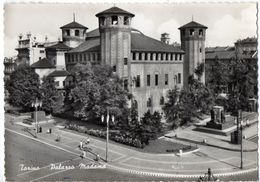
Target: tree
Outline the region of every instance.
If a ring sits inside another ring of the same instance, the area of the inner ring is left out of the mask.
[[[214,99],[213,95],[209,89],[199,80],[202,75],[202,71],[204,67],[201,63],[195,72],[197,79],[192,75],[189,78],[188,83],[188,87],[180,91],[176,88],[168,91],[167,97],[167,101],[164,106],[163,109],[165,116],[167,122],[172,124],[172,128],[175,129],[181,125],[191,122],[193,118],[198,117],[202,114],[208,114],[211,109],[214,103]]]
[[[247,110],[249,106],[249,99],[255,97],[254,90],[254,86],[256,83],[257,79],[256,72],[254,69],[253,65],[247,63],[242,60],[235,60],[232,64],[233,71],[231,75],[230,73],[229,80],[230,78],[230,83],[233,87],[233,88],[229,94],[228,98],[229,106],[228,110],[232,112],[234,112],[238,109]]]
[[[180,125],[180,117],[179,119],[180,111],[180,106],[179,99],[180,93],[177,87],[176,87],[173,89],[168,91],[167,96],[167,101],[163,107],[164,108],[162,108],[165,114],[166,122],[171,123],[172,123],[172,128],[175,129]]]
[[[40,86],[39,76],[34,71],[30,66],[26,65],[19,65],[15,71],[11,73],[10,78],[10,79],[7,83],[6,87],[10,95],[9,98],[9,103],[14,106],[22,107],[23,109],[27,111],[31,109],[31,105],[36,99],[41,97],[39,86]]]
[[[63,100],[64,98],[61,92],[62,91],[57,90],[55,86],[54,79],[51,77],[46,77],[48,78],[43,78],[43,82],[41,88],[41,89],[42,109],[48,113],[61,113],[63,110]]]
[[[209,85],[212,90],[215,94],[217,96],[223,91],[222,88],[223,86],[227,86],[229,81],[229,72],[231,71],[226,69],[230,67],[230,63],[226,62],[224,63],[219,60],[215,60],[214,63],[214,68],[217,68],[212,70],[210,73]]]
[[[103,65],[93,65],[89,64],[83,65],[78,63],[71,72],[73,76],[75,81],[74,86],[69,93],[69,100],[73,103],[72,107],[75,116],[84,119],[90,119],[99,118],[103,115],[107,113],[107,111],[115,116],[118,122],[118,119],[123,120],[127,122],[129,114],[127,106],[127,103],[129,96],[128,92],[123,89],[122,82],[123,81],[113,74],[112,70],[109,66]]]

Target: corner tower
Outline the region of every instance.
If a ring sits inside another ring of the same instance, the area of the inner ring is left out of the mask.
[[[73,22],[72,22],[61,27],[60,27],[62,31],[62,41],[68,46],[72,48],[74,48],[76,47],[85,41],[85,38],[86,32],[88,28],[80,24],[75,21],[75,15],[73,18]]]
[[[191,22],[179,28],[180,32],[181,40],[181,47],[185,52],[183,68],[183,82],[184,88],[188,86],[188,80],[189,76],[194,74],[194,70],[198,67],[197,66],[203,63],[205,67],[205,43],[206,31],[207,27],[198,23],[194,21],[191,21]],[[204,69],[204,71],[200,81],[205,84],[205,68]]]
[[[129,85],[131,78],[130,79],[131,73],[131,43],[131,20],[134,14],[128,12],[117,7],[113,7],[95,15],[99,20],[100,41],[101,49],[101,63],[109,65],[113,68],[113,70],[118,76],[124,80],[124,87],[129,89]]]

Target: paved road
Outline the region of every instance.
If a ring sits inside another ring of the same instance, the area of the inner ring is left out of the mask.
[[[78,164],[86,164],[90,162],[90,160],[80,158],[72,154],[58,150],[57,149],[21,136],[10,132],[6,131],[5,136],[7,141],[5,147],[6,145],[6,179],[9,181],[19,181],[23,180],[28,181],[75,181],[73,180],[82,181],[150,181],[159,181],[163,180],[172,181],[185,181],[190,180],[192,181],[197,179],[191,178],[165,178],[153,177],[138,175],[134,175],[106,169],[77,169],[64,171],[62,170],[50,170],[50,164],[52,163],[57,165],[60,163],[64,165],[71,166],[73,162],[75,166]],[[256,172],[245,175],[241,175],[229,177],[223,177],[219,179],[226,181],[233,180],[257,180],[257,173]],[[41,169],[42,172],[35,175],[34,171],[22,171],[20,164],[24,164],[24,166],[30,167],[34,166],[35,167],[39,166],[41,168],[48,166],[47,172]]]
[[[66,132],[59,131],[62,137],[62,141],[58,143],[54,141],[53,135],[40,134],[37,139],[46,144],[43,144],[37,141],[33,140],[29,134],[22,131],[22,127],[17,125],[12,125],[7,122],[6,125],[6,153],[6,159],[7,163],[6,168],[6,176],[15,180],[19,179],[30,180],[101,180],[135,180],[139,181],[148,180],[171,180],[171,178],[156,178],[138,175],[128,174],[108,169],[66,170],[50,170],[50,163],[56,163],[71,166],[77,166],[82,163],[85,164],[93,163],[94,156],[92,154],[88,154],[88,159],[83,160],[77,156],[79,156],[80,152],[77,148],[78,143],[82,136],[77,135]],[[111,144],[111,149],[109,154],[111,163],[121,167],[132,169],[148,170],[152,171],[160,169],[165,173],[165,169],[170,169],[169,173],[173,171],[177,172],[187,170],[187,172],[192,172],[196,171],[200,174],[204,173],[209,165],[213,165],[214,171],[220,172],[226,170],[225,168],[236,170],[238,170],[239,162],[239,153],[219,150],[214,148],[203,148],[202,151],[196,153],[185,157],[179,158],[166,156],[156,157],[155,160],[153,155],[145,154],[132,150],[126,149],[120,145],[116,144]],[[104,141],[92,139],[95,143],[91,144],[94,151],[104,157],[105,147]],[[245,175],[240,175],[233,177],[220,178],[223,180],[257,180],[256,172]],[[21,175],[21,170],[19,164],[25,164],[31,166],[40,166],[40,170],[35,171]],[[255,153],[245,153],[246,164],[255,163]],[[174,180],[178,180],[176,177]],[[60,150],[62,147],[63,151]]]

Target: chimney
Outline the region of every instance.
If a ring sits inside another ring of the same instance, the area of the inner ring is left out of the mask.
[[[161,34],[161,41],[165,43],[165,44],[169,44],[170,38],[169,39],[169,34],[168,33],[165,33]]]

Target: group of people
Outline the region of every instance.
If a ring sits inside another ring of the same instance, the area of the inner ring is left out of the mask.
[[[90,143],[90,139],[88,137],[86,141],[83,140],[83,138],[80,142],[79,147],[82,152],[82,153],[81,157],[84,158],[86,158],[86,151],[84,147],[85,147]],[[99,161],[100,157],[98,153],[96,156],[96,161]]]

